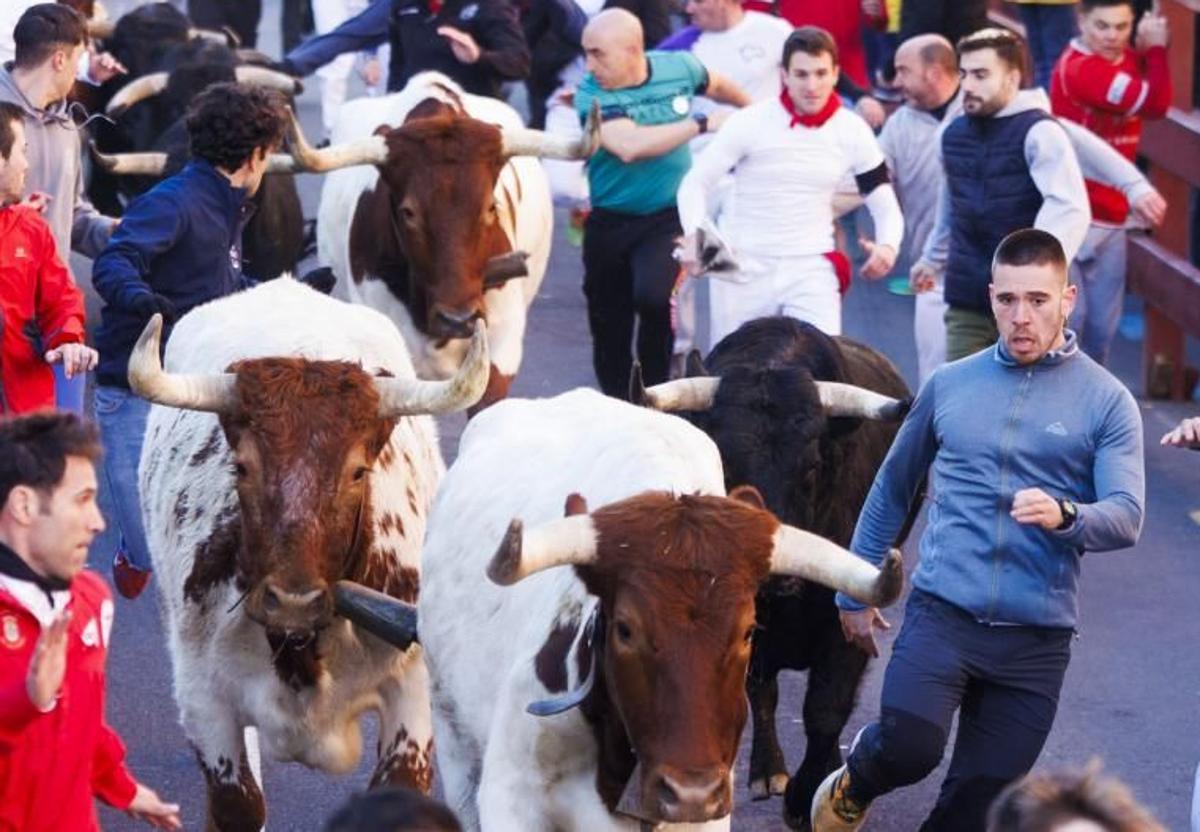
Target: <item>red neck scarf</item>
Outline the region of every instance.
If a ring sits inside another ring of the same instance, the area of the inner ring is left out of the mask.
[[[780,92],[780,100],[785,110],[791,117],[789,126],[795,128],[798,124],[808,128],[815,128],[824,125],[841,107],[841,102],[836,92],[831,92],[828,100],[821,110],[814,114],[808,115],[800,113],[796,110],[793,102],[786,88]]]

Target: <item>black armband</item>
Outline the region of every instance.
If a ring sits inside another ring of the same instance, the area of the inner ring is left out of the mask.
[[[855,175],[855,179],[859,193],[865,197],[878,187],[889,183],[890,179],[886,163],[882,161],[878,166],[864,173]]]

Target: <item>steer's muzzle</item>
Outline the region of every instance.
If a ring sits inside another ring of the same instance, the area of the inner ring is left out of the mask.
[[[450,339],[469,338],[473,335],[475,321],[483,317],[481,310],[475,309],[468,311],[448,310],[439,308],[434,311],[430,325],[430,333],[433,337]]]
[[[270,633],[279,634],[289,639],[302,640],[310,637],[330,624],[333,613],[333,598],[329,585],[322,583],[301,588],[287,587],[268,578],[251,592],[246,601],[246,612],[250,618],[260,624]]]
[[[723,817],[732,811],[732,793],[729,772],[723,767],[714,769],[686,770],[667,765],[660,765],[650,771],[643,784],[643,803],[659,820],[680,823],[701,823]]]

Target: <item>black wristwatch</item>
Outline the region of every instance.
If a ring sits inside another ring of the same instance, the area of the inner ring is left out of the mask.
[[[698,135],[705,135],[708,131],[708,116],[703,113],[693,113],[691,117],[696,123],[698,125],[699,131]]]
[[[1078,509],[1074,502],[1065,498],[1059,498],[1057,501],[1062,517],[1062,521],[1055,529],[1059,531],[1064,531],[1070,529],[1076,521],[1078,516]]]

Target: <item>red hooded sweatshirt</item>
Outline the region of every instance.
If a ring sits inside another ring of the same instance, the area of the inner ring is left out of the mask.
[[[58,255],[50,227],[35,209],[20,205],[0,207],[0,414],[21,413],[54,406],[54,380],[51,368],[44,360],[44,352],[67,342],[84,342],[84,299]]]

